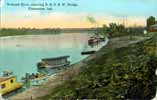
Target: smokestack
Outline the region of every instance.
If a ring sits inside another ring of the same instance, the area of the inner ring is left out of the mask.
[[[89,16],[87,16],[87,20],[92,24],[93,24],[97,23],[95,19],[93,17]]]
[[[91,16],[87,16],[87,20],[92,24],[96,26],[93,27],[97,27],[98,25],[97,26],[97,21]]]

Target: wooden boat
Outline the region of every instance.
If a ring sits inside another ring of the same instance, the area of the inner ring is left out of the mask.
[[[46,74],[40,73],[31,73],[33,74],[26,73],[24,78],[23,76],[22,79],[23,83],[27,85],[29,82],[29,86],[25,86],[28,87],[29,87],[33,85],[39,85],[46,80]]]
[[[62,56],[60,57],[52,58],[48,58],[42,59],[42,61],[37,64],[37,67],[40,68],[48,68],[53,69],[62,67],[70,65],[70,61],[68,61],[69,56]]]
[[[97,37],[91,37],[88,41],[89,46],[90,45],[104,41],[105,41],[105,38]]]
[[[97,51],[93,50],[91,51],[85,51],[81,52],[82,55],[86,55],[93,54]]]
[[[22,79],[23,80],[30,80],[39,79],[45,77],[47,75],[40,73],[31,73],[33,74],[26,73],[24,78],[23,76]]]
[[[16,81],[16,77],[14,76],[9,76],[11,77],[7,76],[9,77],[0,77],[0,92],[3,96],[4,95],[17,90],[21,88],[22,88],[23,84]]]

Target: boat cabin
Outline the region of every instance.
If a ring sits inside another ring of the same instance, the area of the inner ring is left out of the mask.
[[[56,68],[69,65],[70,63],[70,61],[68,61],[69,56],[60,56],[62,57],[51,58],[41,59],[43,60],[39,63],[38,64],[37,66],[40,68]]]
[[[0,92],[3,96],[4,95],[6,94],[14,91],[21,88],[23,85],[22,83],[18,83],[16,80],[16,77],[14,76],[10,76],[12,77],[0,77]]]

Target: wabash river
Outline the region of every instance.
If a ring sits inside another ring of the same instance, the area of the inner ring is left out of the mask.
[[[62,33],[64,34],[52,35],[35,35],[23,36],[3,37],[0,38],[0,73],[2,74],[3,71],[8,70],[13,72],[13,75],[16,75],[18,80],[22,79],[20,78],[26,75],[24,74],[27,73],[36,73],[37,71],[37,69],[36,64],[41,61],[42,58],[50,58],[55,57],[68,55],[70,56],[69,60],[70,60],[72,64],[77,62],[83,59],[88,56],[82,56],[81,53],[82,51],[89,50],[97,50],[101,48],[101,47],[105,45],[105,43],[99,43],[101,44],[94,46],[96,47],[90,47],[88,44],[88,40],[91,36],[91,34],[83,33],[65,33],[67,34]]]

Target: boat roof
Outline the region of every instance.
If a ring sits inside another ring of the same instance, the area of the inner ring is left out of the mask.
[[[12,77],[0,77],[0,82],[3,82],[12,78],[15,78],[15,76],[10,76]]]
[[[44,61],[48,61],[55,60],[66,59],[71,56],[61,56],[59,57],[49,58],[45,58],[41,60]]]

